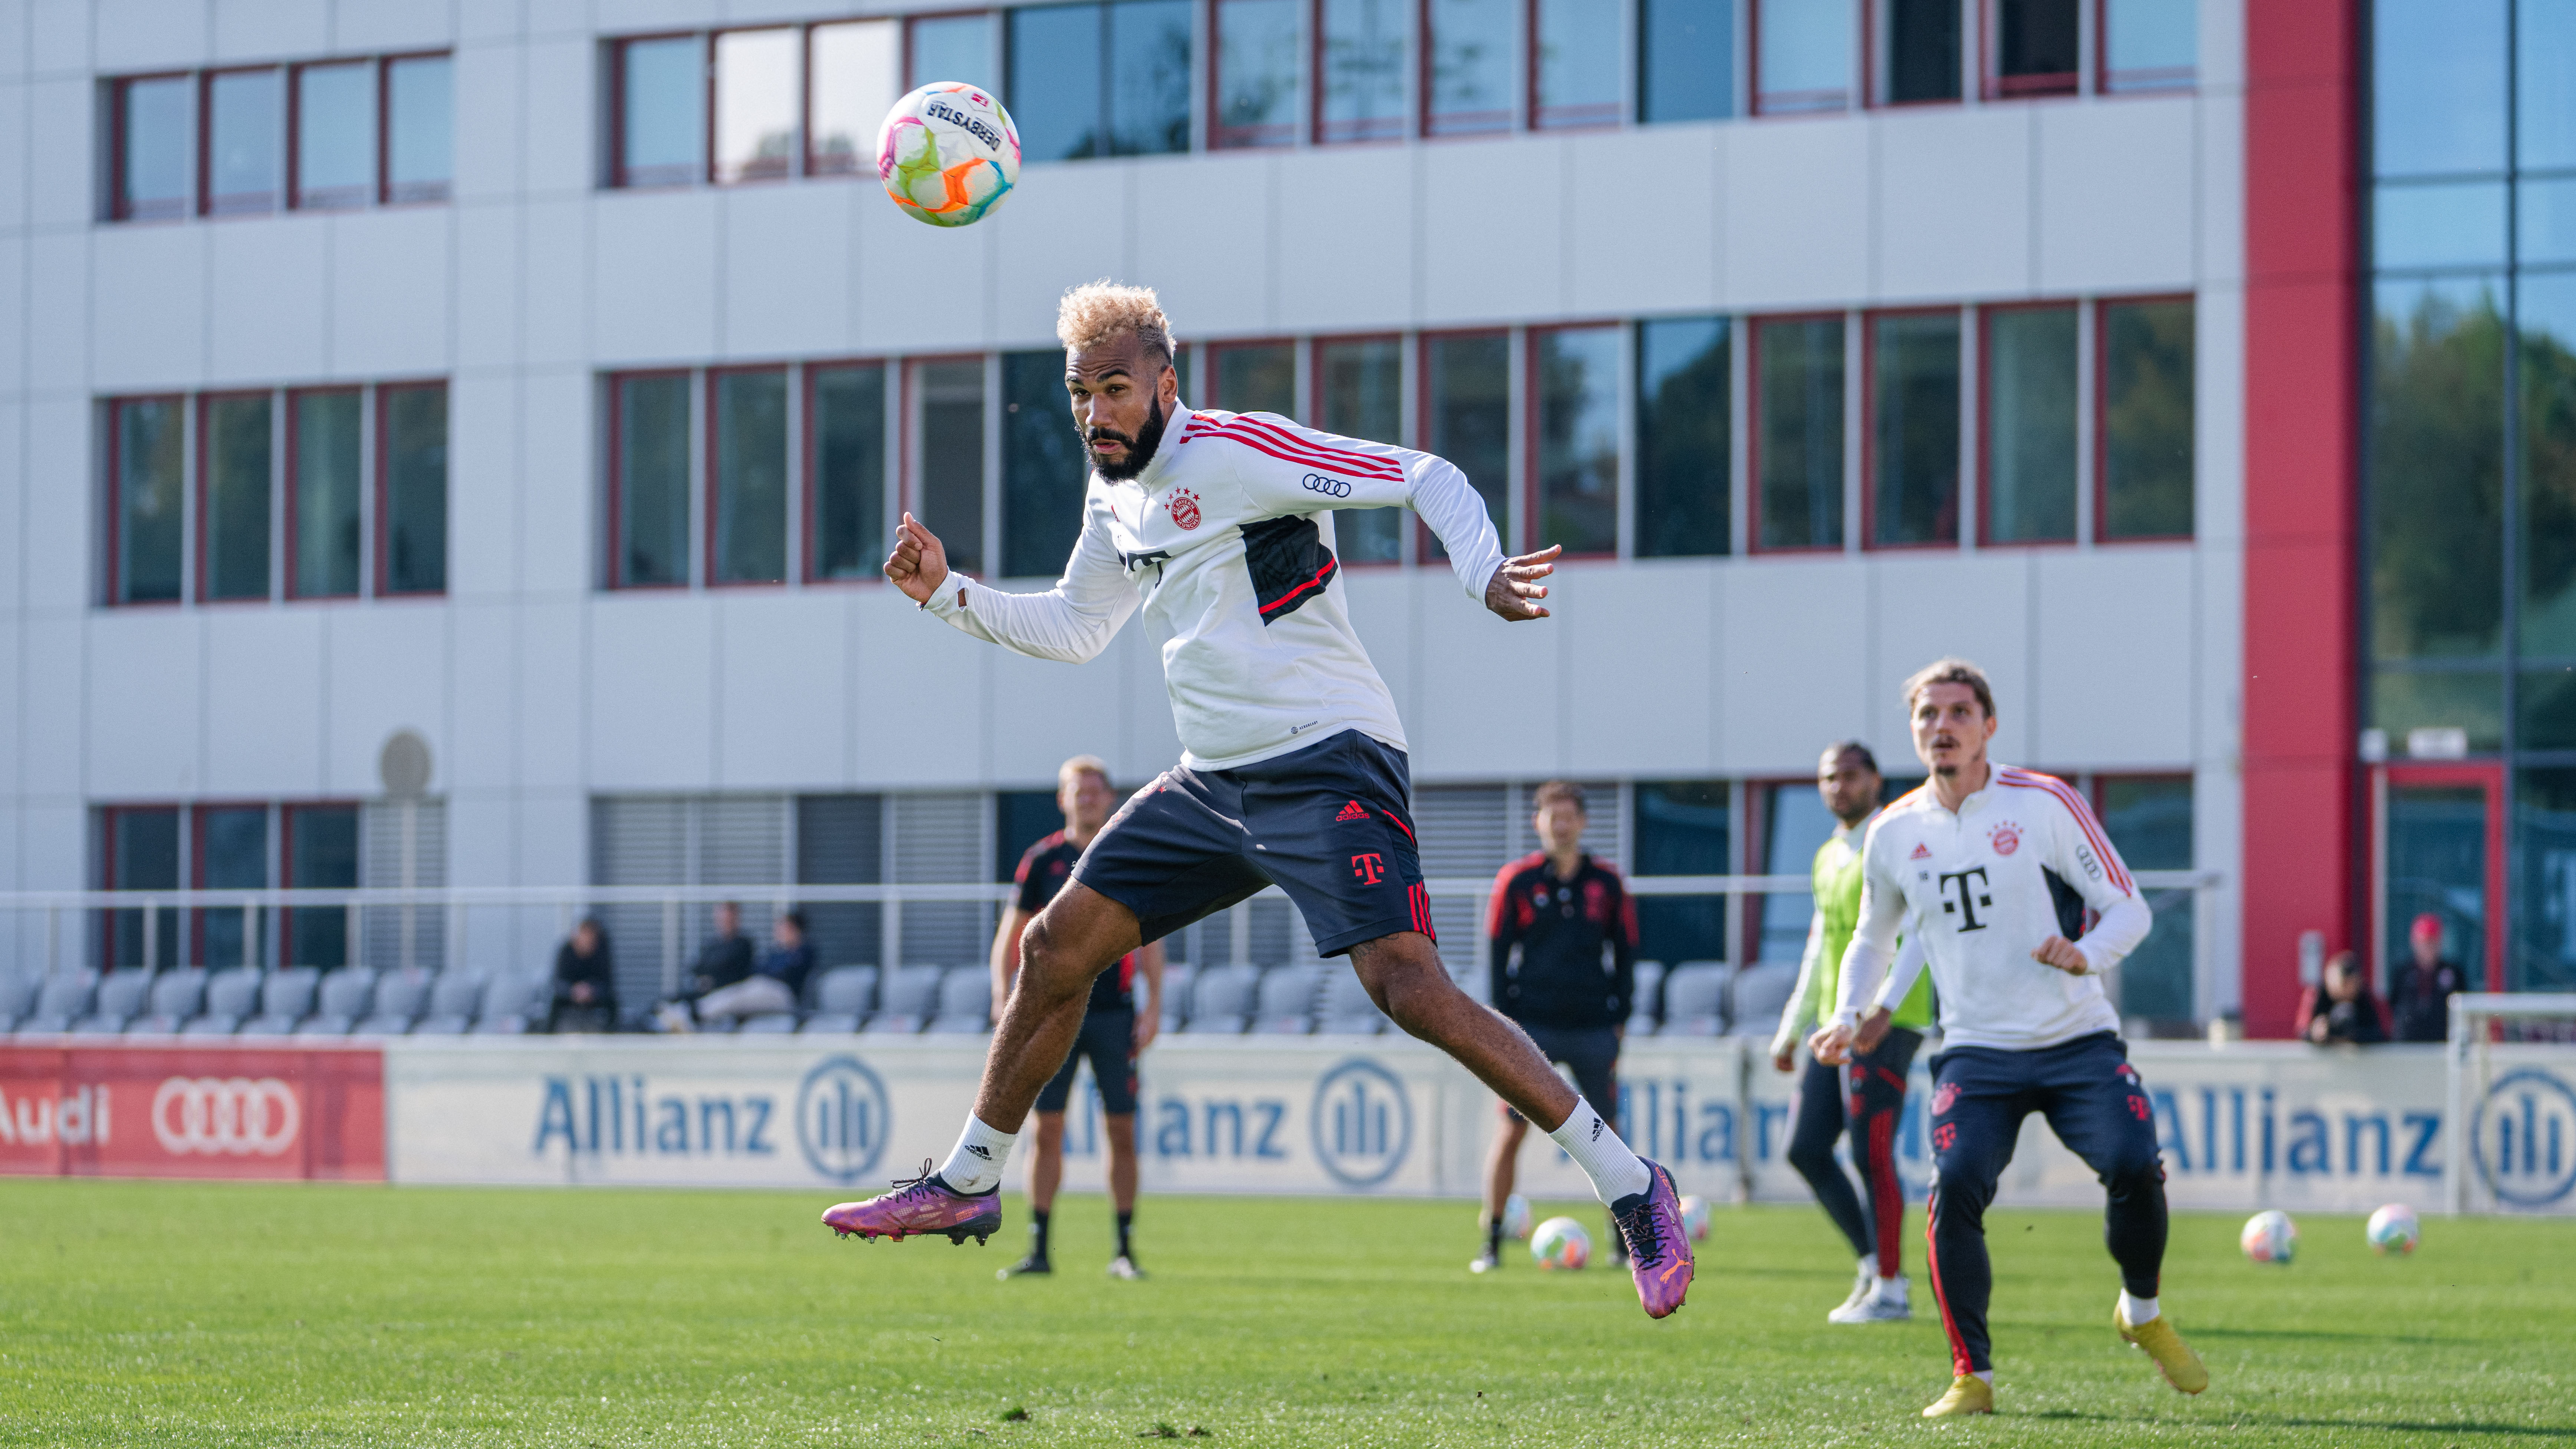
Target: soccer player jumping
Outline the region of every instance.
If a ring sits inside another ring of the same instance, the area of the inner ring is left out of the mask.
[[[1902,928],[1921,938],[1937,988],[1945,1049],[1935,1062],[1932,1112],[1935,1182],[1929,1205],[1929,1271],[1954,1358],[1954,1384],[1925,1417],[1992,1412],[1993,1396],[1987,1309],[1992,1280],[1982,1220],[2026,1115],[2036,1110],[2106,1186],[2105,1240],[2124,1282],[2113,1320],[2122,1337],[2147,1352],[2175,1389],[2197,1395],[2209,1384],[2205,1366],[2160,1313],[2157,1287],[2168,1233],[2164,1185],[2150,1101],[2117,1033],[2118,1018],[2099,977],[2144,940],[2153,918],[2089,806],[2060,779],[1989,762],[1986,748],[1997,726],[1990,685],[1973,663],[1946,658],[1915,674],[1905,686],[1914,745],[1932,778],[1887,808],[1865,839],[1860,916],[1843,962],[1836,1018],[1810,1042],[1816,1058],[1831,1065],[1878,1047],[1918,968],[1887,971]],[[2090,932],[2082,927],[2087,908],[2099,915]]]
[[[1409,763],[1392,699],[1350,624],[1338,578],[1332,509],[1409,505],[1440,538],[1468,595],[1508,622],[1540,619],[1557,548],[1505,559],[1481,499],[1455,465],[1426,453],[1318,432],[1274,415],[1190,410],[1181,403],[1168,321],[1150,290],[1102,283],[1067,292],[1058,317],[1073,422],[1092,458],[1081,531],[1063,576],[1044,594],[1007,594],[950,572],[941,541],[907,513],[884,573],[924,610],[968,633],[1034,657],[1081,663],[1098,655],[1140,607],[1159,635],[1183,760],[1123,805],[1084,851],[1067,884],[1022,932],[1020,975],[993,1036],[973,1112],[946,1163],[884,1196],[830,1208],[823,1221],[845,1235],[984,1237],[1000,1227],[1000,1175],[1032,1105],[1074,1045],[1094,978],[1128,953],[1276,883],[1294,900],[1325,957],[1347,953],[1372,1000],[1408,1033],[1440,1046],[1571,1155],[1619,1222],[1644,1310],[1659,1319],[1682,1306],[1694,1266],[1670,1173],[1635,1155],[1597,1111],[1558,1077],[1524,1031],[1456,988],[1438,957],[1409,809]]]

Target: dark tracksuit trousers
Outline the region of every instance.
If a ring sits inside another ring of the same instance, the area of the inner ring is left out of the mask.
[[[1879,1274],[1892,1277],[1901,1273],[1901,1233],[1905,1198],[1895,1164],[1895,1131],[1901,1119],[1910,1065],[1923,1039],[1919,1032],[1895,1027],[1869,1054],[1856,1056],[1850,1066],[1847,1109],[1842,1069],[1809,1061],[1802,1076],[1787,1158],[1814,1192],[1824,1210],[1851,1243],[1855,1256],[1876,1255]],[[1851,1159],[1861,1181],[1858,1194],[1834,1157],[1834,1142],[1848,1129]]]
[[[2151,1104],[2117,1034],[2104,1031],[2041,1049],[2020,1051],[1958,1046],[1935,1058],[1931,1123],[1936,1172],[1929,1208],[1930,1273],[1959,1376],[1992,1369],[1986,1316],[1993,1282],[1982,1220],[2027,1114],[2039,1111],[2063,1144],[2093,1169],[2106,1189],[2105,1240],[2128,1292],[2140,1298],[2156,1296],[2169,1223]]]

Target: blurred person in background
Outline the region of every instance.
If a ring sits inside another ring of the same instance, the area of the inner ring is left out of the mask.
[[[589,1032],[613,1030],[616,1018],[616,991],[612,949],[607,935],[596,917],[586,917],[577,925],[571,937],[558,950],[553,973],[553,1000],[548,1029],[560,1032]]]
[[[2394,1021],[2393,1040],[2408,1042],[2439,1042],[2447,1039],[2449,998],[2467,987],[2466,973],[2459,964],[2446,958],[2442,951],[2444,928],[2441,917],[2430,912],[2418,915],[2411,924],[2409,939],[2410,958],[2392,981],[2389,1004]]]
[[[792,909],[781,913],[773,924],[771,948],[761,956],[752,974],[740,981],[712,990],[695,1003],[696,1021],[796,1012],[816,957],[807,939],[807,922],[803,911]]]
[[[1581,841],[1588,822],[1587,802],[1579,785],[1558,779],[1537,787],[1533,828],[1543,849],[1505,866],[1495,880],[1488,918],[1492,1007],[1522,1028],[1546,1058],[1569,1069],[1584,1100],[1604,1106],[1604,1119],[1617,1131],[1616,1064],[1633,998],[1637,923],[1634,903],[1616,869],[1586,854]],[[1505,1207],[1512,1195],[1527,1121],[1506,1103],[1498,1103],[1503,1119],[1489,1149],[1482,1215],[1484,1249],[1469,1267],[1480,1274],[1499,1267]],[[1626,1266],[1624,1243],[1614,1218],[1609,1239],[1615,1266]]]
[[[753,943],[741,930],[739,904],[725,900],[714,907],[714,932],[702,945],[700,953],[684,980],[681,995],[658,1005],[656,1015],[662,1030],[687,1031],[691,1005],[714,991],[743,981],[753,973],[755,961]]]
[[[1903,1187],[1895,1163],[1895,1132],[1903,1112],[1911,1063],[1932,1020],[1931,975],[1926,971],[1908,992],[1876,1047],[1839,1067],[1810,1059],[1801,1078],[1788,1158],[1857,1255],[1855,1286],[1828,1319],[1837,1324],[1910,1320],[1909,1284],[1902,1272]],[[1861,851],[1869,826],[1879,815],[1884,782],[1872,752],[1857,739],[1828,746],[1819,762],[1818,793],[1839,824],[1813,857],[1811,880],[1815,908],[1798,978],[1770,1046],[1776,1071],[1796,1071],[1797,1046],[1811,1025],[1821,1025],[1839,998],[1839,969],[1860,914],[1863,879]],[[1834,1157],[1835,1140],[1847,1129],[1859,1193]]]
[[[2303,1039],[2318,1044],[2379,1044],[2389,1039],[2380,1004],[2369,988],[2352,952],[2337,952],[2325,963],[2320,984],[2305,990],[2296,1030]]]
[[[1050,1242],[1052,1205],[1062,1180],[1065,1116],[1079,1068],[1088,1058],[1101,1103],[1109,1157],[1108,1183],[1115,1217],[1116,1246],[1107,1272],[1120,1279],[1142,1278],[1131,1247],[1138,1182],[1135,1122],[1138,1095],[1135,1062],[1159,1031],[1164,958],[1161,943],[1151,941],[1093,978],[1085,1014],[1072,1050],[1038,1096],[1028,1183],[1033,1232],[1029,1254],[1002,1276],[1051,1273]],[[1060,765],[1057,802],[1066,826],[1032,844],[1015,869],[1017,895],[998,923],[990,959],[996,1017],[1009,998],[1021,961],[1021,939],[1028,925],[1067,882],[1082,853],[1105,824],[1118,802],[1104,761],[1085,754]],[[1135,982],[1142,976],[1146,999],[1140,1011],[1135,999]]]

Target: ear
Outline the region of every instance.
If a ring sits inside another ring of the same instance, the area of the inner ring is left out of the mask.
[[[1177,405],[1179,391],[1177,369],[1174,363],[1167,362],[1158,379],[1157,395],[1167,408]]]

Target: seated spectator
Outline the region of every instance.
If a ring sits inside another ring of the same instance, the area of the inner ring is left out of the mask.
[[[700,1022],[720,1018],[738,1018],[795,1011],[814,962],[814,951],[806,939],[807,920],[801,909],[782,912],[772,928],[772,948],[762,956],[753,974],[742,981],[711,991],[695,1003],[695,1017]]]
[[[2416,917],[2410,928],[2410,959],[2392,982],[2391,1001],[2395,1040],[2410,1042],[2439,1042],[2448,1039],[2448,998],[2466,988],[2466,974],[2459,964],[2445,958],[2441,949],[2445,931],[2440,916],[2427,912]]]
[[[692,1023],[689,1006],[715,991],[742,982],[754,973],[754,947],[741,929],[739,905],[733,901],[719,902],[714,911],[715,933],[702,944],[701,951],[683,981],[680,995],[657,1004],[655,1016],[662,1031],[687,1031]]]
[[[2317,1044],[2378,1044],[2388,1039],[2380,1004],[2370,991],[2351,951],[2337,953],[2325,963],[2321,985],[2307,989],[2301,1005],[2297,1031],[2304,1039]]]
[[[596,917],[581,920],[569,940],[558,949],[553,978],[553,1004],[547,1029],[560,1032],[613,1031],[616,1018],[616,992],[612,951],[607,935]]]

